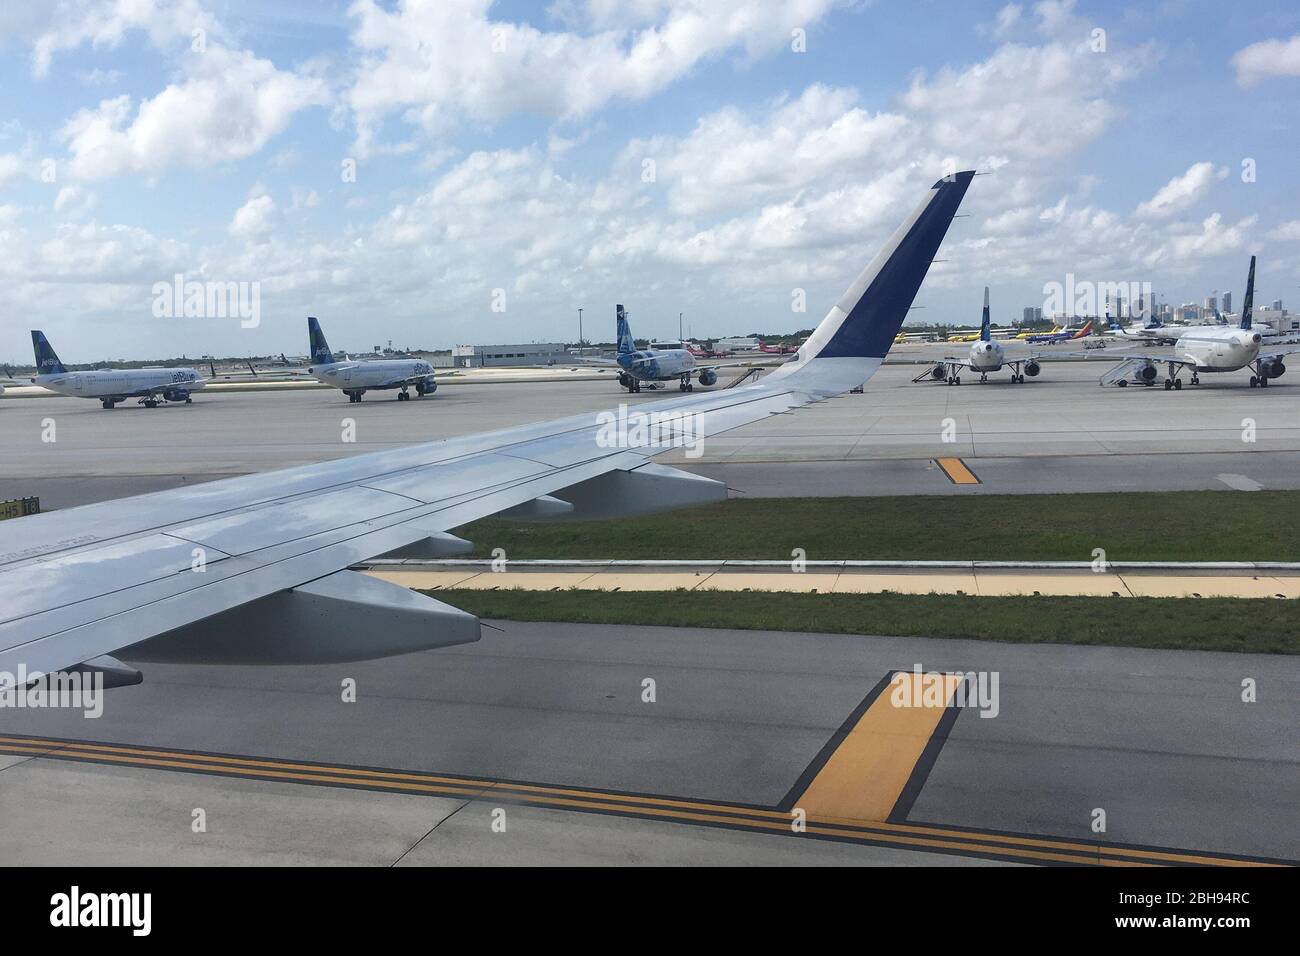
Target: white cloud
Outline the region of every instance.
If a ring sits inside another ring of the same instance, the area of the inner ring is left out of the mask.
[[[1197,162],[1181,175],[1173,178],[1150,199],[1139,204],[1136,215],[1143,218],[1166,218],[1187,209],[1206,196],[1214,180],[1226,178],[1228,171],[1225,167],[1216,167],[1212,162]]]
[[[357,0],[350,10],[357,23],[351,39],[362,56],[347,98],[358,129],[358,149],[365,154],[374,146],[375,128],[394,110],[428,130],[442,130],[464,119],[493,122],[519,112],[559,118],[585,117],[613,100],[642,100],[666,88],[708,58],[737,48],[753,58],[788,46],[793,28],[809,28],[827,12],[835,0],[665,0],[627,5],[598,2],[585,9],[594,33],[542,31],[529,25],[490,19],[490,1],[407,3],[388,11],[373,0]],[[570,8],[568,18],[580,15]]]
[[[21,37],[31,45],[32,74],[42,78],[48,75],[53,58],[88,43],[98,49],[118,47],[128,32],[135,30],[144,31],[154,46],[160,49],[172,47],[183,41],[188,43],[194,30],[201,29],[212,39],[221,34],[220,25],[194,0],[55,0],[51,2],[22,5],[27,8],[9,22],[10,32]]]
[[[26,163],[21,155],[13,153],[0,154],[0,186],[6,185],[10,180],[15,179],[23,174]]]
[[[1243,248],[1249,233],[1257,220],[1255,216],[1246,217],[1232,225],[1224,225],[1222,214],[1214,213],[1201,222],[1199,229],[1180,229],[1146,255],[1145,260],[1150,267],[1171,260],[1181,262],[1211,258]]]
[[[1281,224],[1267,234],[1267,239],[1278,241],[1300,241],[1300,220],[1291,220]]]
[[[128,173],[154,174],[175,166],[199,168],[240,159],[254,154],[285,127],[297,111],[325,101],[325,91],[320,81],[277,69],[270,61],[258,58],[250,52],[210,45],[205,52],[194,54],[186,60],[187,75],[144,102],[134,112],[128,95],[102,101],[96,108],[79,110],[64,126],[59,135],[71,150],[70,173],[77,178],[96,179]]]
[[[267,231],[271,225],[271,220],[276,208],[274,201],[269,195],[263,194],[251,199],[236,211],[228,228],[230,233],[237,236],[257,236]]]
[[[1268,78],[1300,76],[1300,33],[1286,40],[1272,39],[1251,44],[1234,54],[1231,61],[1236,71],[1236,78],[1239,85],[1249,87],[1257,84]]]

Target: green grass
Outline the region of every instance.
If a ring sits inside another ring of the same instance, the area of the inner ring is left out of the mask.
[[[810,594],[759,592],[643,592],[484,590],[447,590],[425,593],[482,617],[512,620],[723,628],[973,639],[1018,643],[1073,644],[1291,654],[1300,654],[1300,608],[1296,600],[1110,598],[1100,597],[1020,597],[988,598],[942,595],[854,594]]]
[[[478,556],[502,547],[509,558],[710,559],[789,559],[794,548],[803,548],[808,559],[867,559],[1092,560],[1094,548],[1104,548],[1109,561],[1164,560],[1181,561],[1300,560],[1300,491],[1245,492],[1217,491],[1104,494],[740,499],[658,515],[590,522],[522,523],[486,518],[455,531],[475,543]]]

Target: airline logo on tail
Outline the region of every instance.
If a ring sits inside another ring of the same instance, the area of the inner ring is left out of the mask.
[[[635,344],[626,315],[623,304],[616,304],[616,329],[617,351],[620,355],[635,352]]]
[[[310,352],[311,362],[319,364],[328,364],[334,361],[333,355],[324,336],[317,319],[309,316],[308,321]]]
[[[43,332],[34,329],[31,333],[34,351],[37,373],[43,375],[64,373],[68,370],[61,362]]]

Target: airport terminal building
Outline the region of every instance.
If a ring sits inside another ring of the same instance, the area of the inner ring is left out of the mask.
[[[530,343],[524,344],[456,346],[452,351],[453,365],[458,368],[509,367],[561,364],[568,362],[572,357],[563,343]]]

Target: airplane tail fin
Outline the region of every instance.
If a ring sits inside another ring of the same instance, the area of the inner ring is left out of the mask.
[[[922,202],[899,227],[799,349],[796,359],[770,374],[766,379],[808,375],[811,387],[818,392],[829,394],[859,385],[870,376],[893,344],[975,173],[972,169],[947,175],[931,186]]]
[[[979,340],[987,342],[991,339],[990,324],[989,286],[984,287],[984,298],[980,333]]]
[[[1249,268],[1247,285],[1243,305],[1243,310],[1240,328],[1247,331],[1252,328],[1253,299],[1256,257],[1252,255]]]
[[[330,349],[321,329],[318,320],[314,317],[308,317],[309,342],[311,362],[321,364],[334,362],[333,353]]]
[[[623,304],[616,304],[616,337],[618,354],[627,354],[635,351],[635,344],[626,315]]]
[[[1089,319],[1077,334],[1076,337],[1081,338],[1087,337],[1091,335],[1094,323],[1093,319]]]
[[[61,362],[43,332],[38,330],[32,330],[31,334],[35,357],[35,361],[38,374],[52,374],[63,373],[67,371],[66,367]]]

